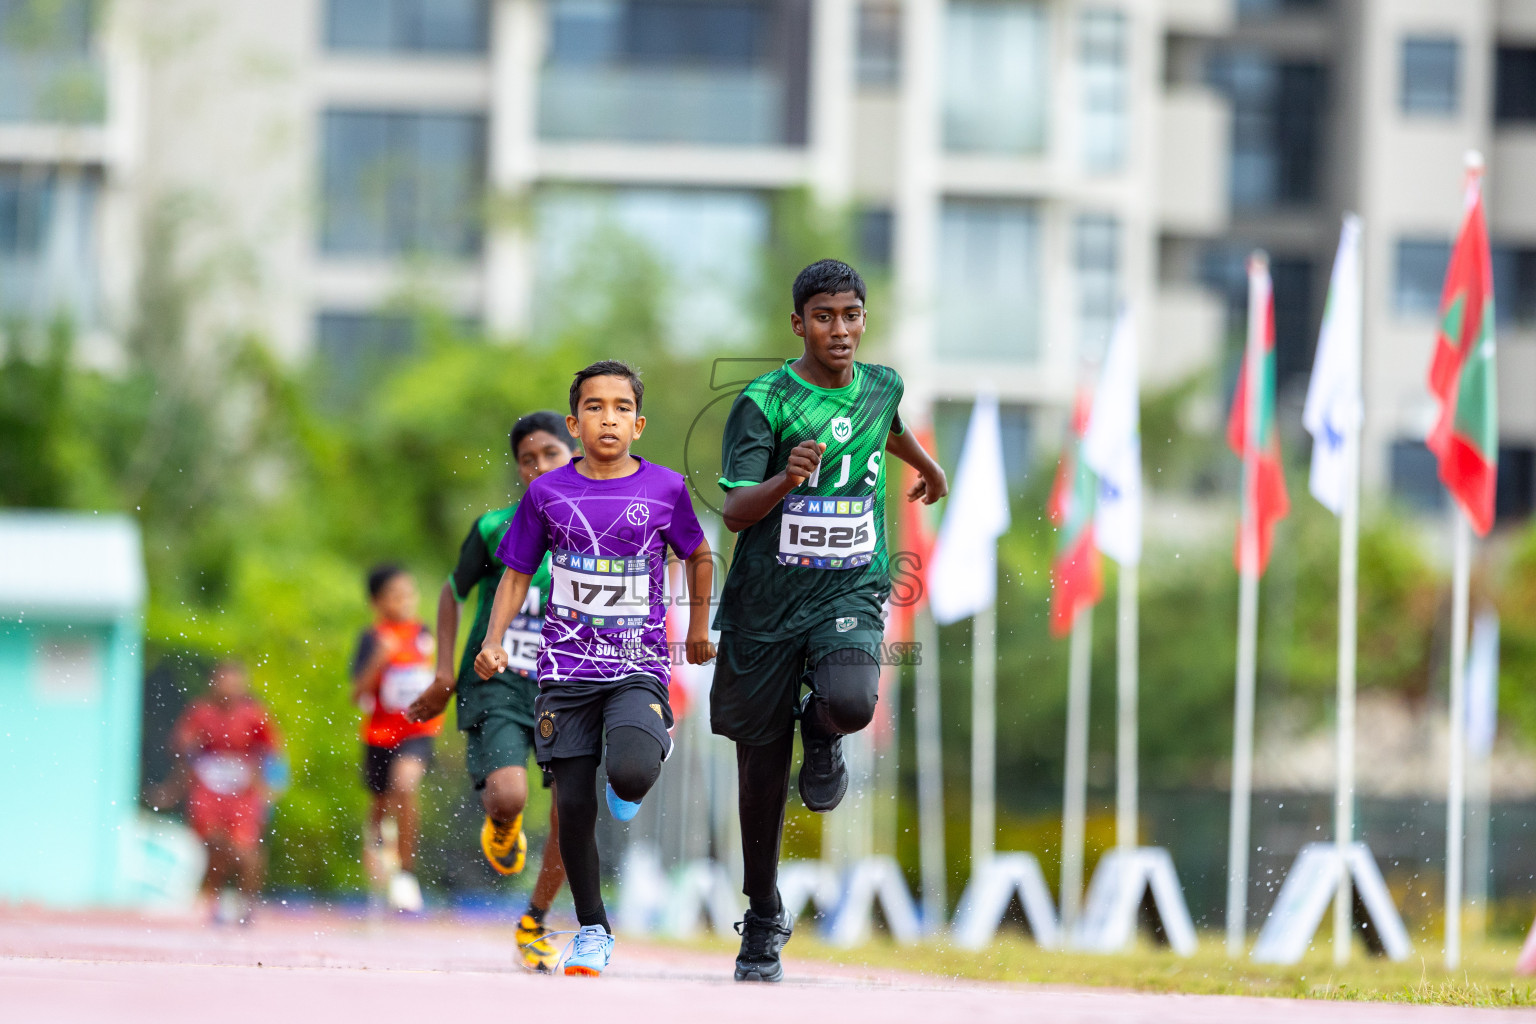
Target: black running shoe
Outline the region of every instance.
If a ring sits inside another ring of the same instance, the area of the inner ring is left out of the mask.
[[[848,788],[848,773],[841,751],[841,734],[825,734],[815,727],[809,709],[813,694],[808,692],[801,702],[799,713],[803,753],[803,761],[798,780],[798,789],[804,805],[813,812],[827,812],[838,806]]]
[[[742,940],[735,967],[735,981],[779,982],[784,976],[779,954],[792,933],[793,922],[781,902],[780,911],[776,917],[761,917],[748,908],[743,920],[735,923],[735,928]]]

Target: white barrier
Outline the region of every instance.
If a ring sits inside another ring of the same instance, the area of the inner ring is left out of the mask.
[[[878,899],[891,935],[899,944],[914,944],[921,940],[922,932],[915,904],[897,862],[887,855],[864,859],[854,864],[846,874],[841,899],[826,928],[825,937],[830,944],[845,947],[857,945],[869,939],[875,903]]]
[[[1337,895],[1340,870],[1336,843],[1322,842],[1304,845],[1294,862],[1251,954],[1255,962],[1289,964],[1298,962],[1306,952],[1328,906]],[[1405,960],[1412,950],[1408,935],[1372,854],[1364,841],[1349,845],[1346,859],[1355,891],[1365,909],[1368,920],[1356,922],[1363,928],[1375,927],[1374,943],[1393,961]]]
[[[1019,895],[1027,922],[1037,944],[1050,949],[1058,945],[1060,928],[1052,899],[1037,859],[1029,853],[1009,853],[994,856],[973,874],[962,897],[953,926],[953,933],[957,944],[966,949],[982,949],[992,940],[1015,893]]]
[[[817,912],[830,916],[836,912],[841,900],[843,888],[837,872],[829,865],[820,861],[789,861],[781,864],[778,876],[778,887],[782,903],[792,919],[798,919],[806,910],[812,904]]]
[[[1109,850],[1100,858],[1088,891],[1085,913],[1072,939],[1073,947],[1093,952],[1112,953],[1126,950],[1134,940],[1143,899],[1150,889],[1154,908],[1168,945],[1181,956],[1190,956],[1195,952],[1198,939],[1169,853],[1164,848],[1142,847],[1123,855],[1119,849]]]
[[[194,907],[208,858],[204,845],[190,829],[171,818],[140,812],[120,834],[120,891],[125,902],[153,910],[177,911]]]

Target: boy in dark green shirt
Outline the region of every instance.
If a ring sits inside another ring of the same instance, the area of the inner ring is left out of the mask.
[[[884,453],[891,452],[922,475],[906,497],[932,503],[948,492],[944,472],[904,427],[897,411],[904,385],[894,369],[854,361],[865,324],[865,285],[853,267],[825,259],[804,269],[794,282],[792,328],[804,341],[803,355],[752,381],[734,403],[723,434],[723,522],[739,536],[714,625],[722,632],[711,694],[711,728],[736,742],[745,893],[749,898],[735,974],[737,980],[777,981],[783,976],[779,953],[793,926],[777,892],[777,874],[796,719],[801,729],[804,758],[797,785],[805,807],[822,813],[838,806],[849,784],[839,739],[870,724],[876,706],[884,602],[891,589],[885,527]]]
[[[440,711],[455,692],[458,727],[466,733],[466,765],[487,815],[481,831],[481,850],[495,871],[507,876],[522,871],[528,847],[521,820],[527,797],[526,761],[533,746],[534,702],[538,694],[536,667],[550,576],[548,558],[532,580],[525,605],[501,640],[508,656],[508,669],[482,681],[472,666],[483,644],[494,597],[505,567],[494,554],[518,506],[513,505],[483,514],[475,521],[462,545],[458,562],[439,597],[437,624],[437,670],[434,684],[411,709],[411,717],[429,718]],[[549,836],[528,908],[519,923],[517,938],[526,967],[542,972],[551,972],[559,955],[545,935],[544,917],[566,876],[559,848],[557,814],[552,800]],[[566,465],[572,457],[572,440],[561,415],[542,410],[520,418],[510,433],[510,444],[524,487],[547,471]],[[457,672],[452,664],[459,622],[459,605],[474,592],[479,596]],[[553,785],[545,773],[544,787]]]

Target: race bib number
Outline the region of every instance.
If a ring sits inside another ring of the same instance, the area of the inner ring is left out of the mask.
[[[413,666],[399,666],[387,668],[383,674],[380,687],[380,702],[385,710],[393,712],[404,712],[434,681],[434,671],[427,665]]]
[[[778,560],[779,564],[824,569],[843,569],[867,565],[873,558],[876,542],[873,497],[816,497],[790,494],[783,502]]]
[[[505,632],[502,639],[502,646],[507,655],[509,671],[528,678],[536,678],[537,661],[543,645],[541,619],[519,613]]]
[[[568,621],[577,621],[597,629],[609,630],[639,627],[647,624],[651,609],[651,580],[649,556],[643,555],[609,558],[580,554],[565,550],[556,550],[552,559],[552,592],[549,603],[553,616]]]
[[[200,784],[207,789],[221,796],[232,796],[245,791],[251,784],[253,776],[252,766],[244,756],[228,753],[209,753],[196,758],[193,763],[193,771]]]

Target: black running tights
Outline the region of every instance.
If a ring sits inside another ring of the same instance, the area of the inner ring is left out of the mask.
[[[559,830],[559,842],[578,921],[582,925],[601,924],[605,929],[610,928],[600,890],[600,873],[595,831],[599,800],[596,789],[597,755],[551,759],[550,766],[555,782]],[[633,802],[641,800],[658,779],[665,752],[657,739],[639,727],[618,726],[607,732],[607,778],[619,797]]]
[[[778,912],[777,874],[793,753],[793,728],[777,739],[756,747],[737,743],[739,813],[743,845],[744,889],[754,913],[770,917]],[[834,651],[819,660],[812,674],[812,698],[809,708],[816,727],[827,733],[843,735],[863,729],[872,720],[877,698],[879,666],[866,652],[853,648]]]

